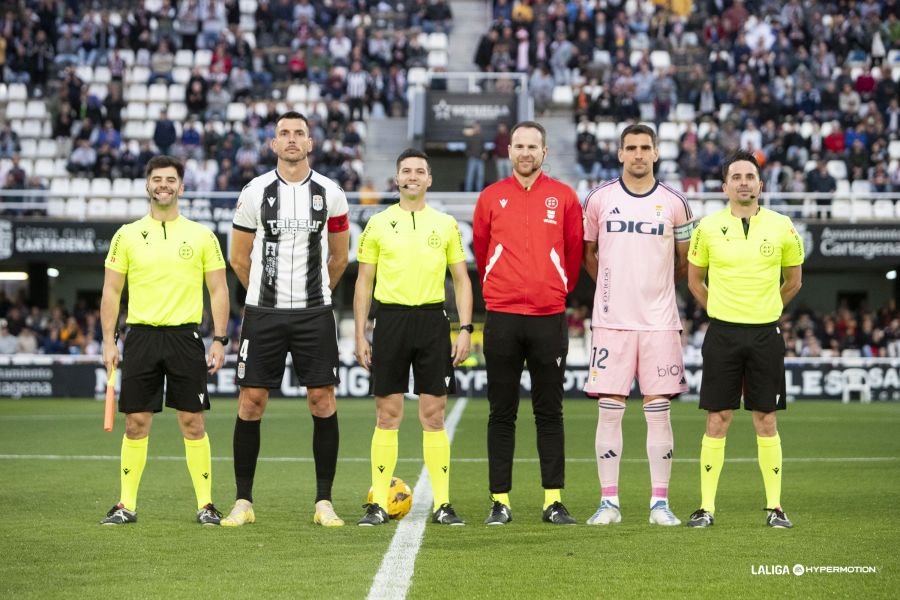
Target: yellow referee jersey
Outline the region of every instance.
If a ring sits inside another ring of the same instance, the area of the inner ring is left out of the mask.
[[[381,303],[416,306],[443,302],[445,298],[444,287],[447,266],[464,261],[465,257],[460,233],[455,218],[426,206],[423,210],[415,212],[403,210],[397,203],[370,218],[360,238],[357,253],[358,262],[376,264],[376,281],[374,296]]]
[[[742,220],[732,215],[729,207],[705,217],[693,231],[688,259],[694,265],[707,268],[708,286],[709,290],[707,312],[711,318],[734,323],[759,324],[775,322],[780,318],[783,307],[780,292],[782,267],[800,266],[804,260],[804,251],[801,237],[797,233],[788,217],[764,208],[749,220],[749,228],[745,234]]]
[[[155,220],[149,215],[139,220],[120,227],[113,238],[105,263],[105,267],[126,275],[129,290],[127,323],[157,326],[170,326],[201,322],[202,317],[204,273],[225,268],[225,262],[217,239],[209,228],[181,216],[172,221],[164,222]]]

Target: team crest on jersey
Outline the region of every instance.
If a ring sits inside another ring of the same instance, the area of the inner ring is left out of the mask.
[[[324,200],[322,196],[317,194],[312,197],[312,205],[313,209],[318,211],[323,209],[324,205]]]
[[[662,218],[663,205],[658,205],[655,205],[655,213],[657,218]]]
[[[556,209],[558,206],[558,199],[555,197],[547,197],[545,200],[545,206],[549,209]]]
[[[245,375],[245,363],[243,362],[239,362],[237,366],[237,378],[239,379],[243,379]]]
[[[442,241],[440,237],[434,232],[432,232],[427,241],[429,247],[436,249],[441,247]]]
[[[179,249],[179,256],[183,259],[187,260],[193,257],[194,252],[192,248],[185,241]]]

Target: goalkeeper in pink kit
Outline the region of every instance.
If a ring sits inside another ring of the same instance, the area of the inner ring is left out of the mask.
[[[592,318],[592,351],[585,393],[598,399],[599,413],[595,443],[602,500],[595,514],[586,521],[591,525],[610,525],[621,521],[618,481],[623,444],[622,419],[634,378],[638,377],[647,427],[647,451],[651,478],[650,523],[672,526],[681,524],[668,506],[668,491],[673,453],[673,436],[670,418],[670,399],[687,390],[680,337],[682,327],[676,303],[675,280],[685,277],[693,214],[683,196],[654,177],[653,166],[659,157],[655,132],[644,124],[633,124],[622,131],[618,156],[623,166],[622,176],[604,183],[590,192],[585,202],[584,267],[597,283]]]

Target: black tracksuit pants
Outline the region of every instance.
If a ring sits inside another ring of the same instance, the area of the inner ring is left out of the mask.
[[[534,316],[488,311],[484,329],[484,353],[486,360],[490,413],[487,431],[490,492],[505,493],[511,490],[516,421],[520,397],[520,380],[526,361],[531,379],[531,390],[543,489],[564,488],[565,459],[562,399],[568,340],[567,324],[564,313],[542,316]]]

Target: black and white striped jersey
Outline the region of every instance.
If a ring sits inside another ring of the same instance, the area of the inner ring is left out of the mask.
[[[332,180],[312,170],[302,182],[288,183],[274,169],[254,179],[244,187],[239,197],[232,226],[238,230],[255,234],[251,255],[251,266],[246,301],[247,305],[279,309],[300,309],[327,306],[332,303],[327,266],[328,252],[328,233],[344,232],[349,228],[347,200],[343,190]]]

